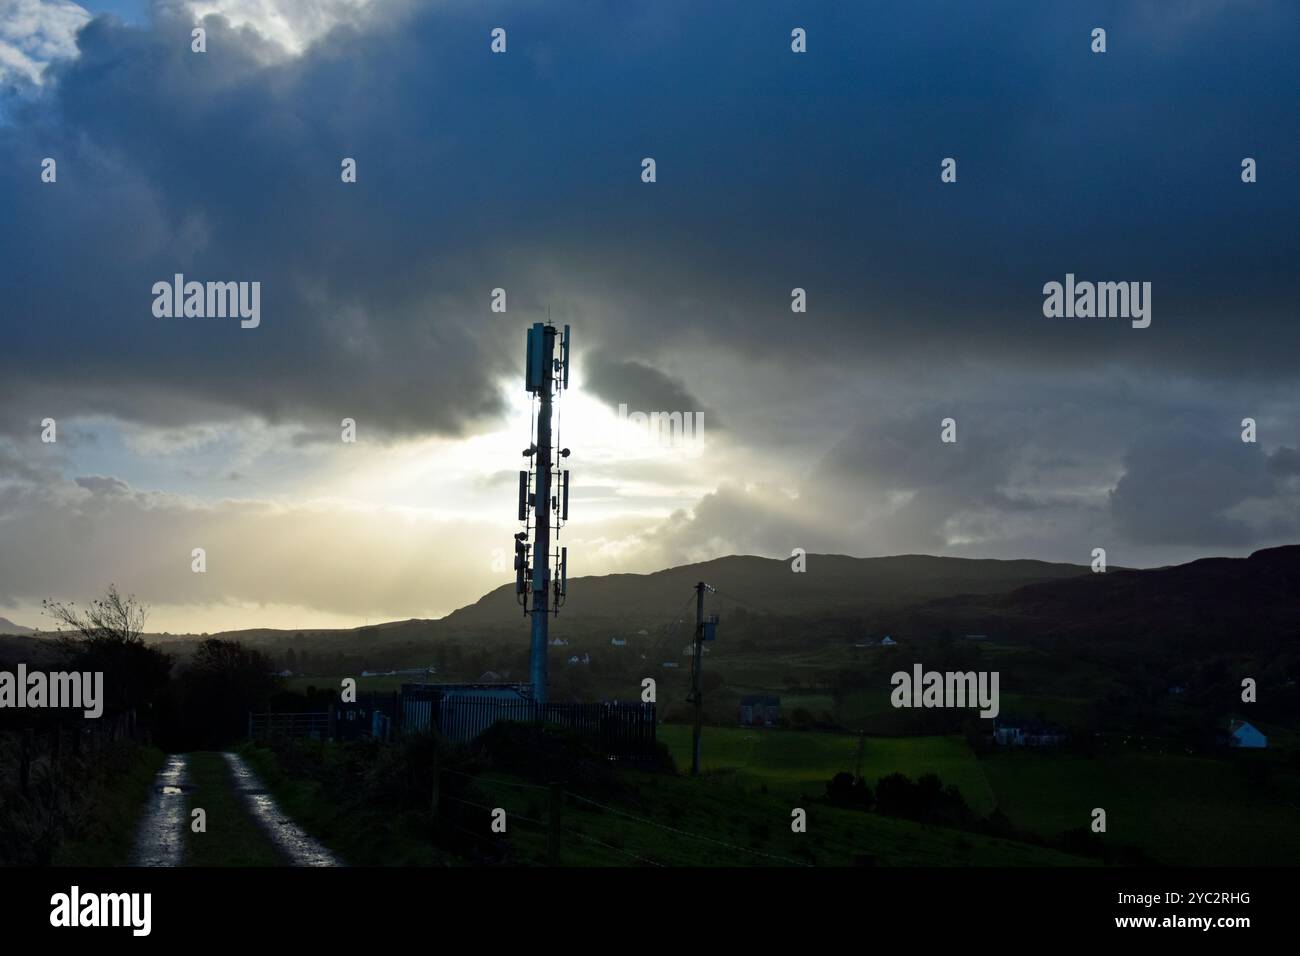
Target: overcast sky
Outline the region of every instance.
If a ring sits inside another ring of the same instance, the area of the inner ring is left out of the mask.
[[[157,630],[330,626],[444,614],[508,579],[517,470],[530,428],[522,374],[524,328],[547,315],[574,328],[575,375],[562,412],[576,495],[566,536],[572,574],[644,571],[730,553],[940,554],[1086,561],[1101,546],[1113,565],[1156,565],[1300,541],[1300,116],[1300,9],[1291,0],[815,4],[297,0],[0,2],[0,615],[39,626],[41,598],[88,601],[112,581],[151,604]],[[152,285],[179,272],[188,280],[261,282],[261,322],[154,316]],[[1151,282],[1150,327],[1115,318],[1044,317],[1043,285],[1086,280]],[[704,438],[673,446],[619,421],[619,409],[702,413]],[[492,28],[507,30],[507,53],[491,54]],[[208,572],[191,573],[192,548],[206,548]],[[357,443],[340,441],[341,419],[356,419]],[[342,158],[356,158],[357,183],[341,182]],[[957,182],[940,182],[943,158],[957,159]],[[793,28],[807,30],[807,54],[791,52]],[[807,290],[807,313],[791,312],[793,288]],[[43,158],[57,160],[57,182],[41,182]],[[1093,28],[1106,28],[1106,53],[1091,52]],[[1258,442],[1240,440],[1245,417],[1258,422]],[[1257,161],[1258,182],[1242,182],[1243,158]],[[491,311],[493,288],[506,289],[507,312]],[[57,421],[57,442],[40,441],[44,418]],[[942,419],[956,420],[956,443],[941,442]],[[655,158],[657,182],[642,182],[643,158]],[[190,51],[200,16],[208,52]]]

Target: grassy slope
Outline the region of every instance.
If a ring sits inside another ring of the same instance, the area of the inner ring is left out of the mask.
[[[358,800],[348,805],[340,805],[323,793],[321,785],[315,781],[285,773],[272,751],[246,743],[238,750],[276,799],[282,810],[306,831],[349,863],[357,865],[442,865],[445,861],[444,854],[425,840],[416,814],[392,814],[371,809],[360,796],[361,784],[357,786]]]
[[[94,796],[88,802],[87,816],[80,828],[80,835],[66,842],[55,854],[54,865],[89,867],[127,865],[134,845],[137,822],[149,798],[155,776],[164,761],[164,754],[156,748],[137,747],[131,750],[126,760],[96,785]]]
[[[1249,783],[1228,761],[1199,757],[1122,752],[1089,758],[1063,753],[996,753],[977,760],[961,737],[865,738],[861,773],[871,782],[894,770],[914,778],[928,771],[957,786],[975,811],[987,814],[997,802],[1015,824],[1049,838],[1090,822],[1093,807],[1107,809],[1109,838],[1116,843],[1141,847],[1158,862],[1177,865],[1284,864],[1300,859],[1300,836],[1294,828],[1295,806],[1300,805],[1300,774],[1280,771],[1264,783]],[[731,777],[747,792],[766,785],[769,792],[794,799],[804,793],[816,794],[836,771],[855,769],[857,740],[855,736],[706,726],[703,738],[703,765],[706,773]],[[669,724],[659,729],[659,737],[670,747],[679,766],[689,766],[691,728]]]
[[[1015,866],[1092,865],[1090,861],[1027,845],[853,811],[832,808],[747,789],[734,780],[718,777],[699,778],[628,772],[629,781],[637,784],[638,803],[605,804],[609,810],[569,797],[563,811],[561,864],[585,866],[618,865],[733,866],[800,865],[851,866],[857,857],[870,857],[876,866],[955,865]],[[546,827],[522,820],[546,821],[546,794],[518,787],[518,780],[481,780],[476,786],[486,804],[506,808],[509,832],[521,862],[541,863],[546,857]],[[807,812],[807,833],[791,831],[792,810],[800,806]]]
[[[711,775],[698,779],[625,770],[624,777],[635,788],[635,800],[602,800],[609,810],[572,796],[565,799],[561,864],[584,866],[635,865],[741,866],[810,864],[848,866],[859,856],[868,856],[879,865],[1089,865],[1089,861],[1036,847],[804,802],[789,789],[764,793],[730,775]],[[367,810],[364,805],[341,807],[324,798],[317,783],[285,774],[270,751],[247,746],[241,751],[282,805],[305,829],[357,865],[432,864],[447,862],[413,819],[405,820]],[[496,774],[478,779],[464,798],[507,811],[507,836],[520,864],[542,864],[546,857],[549,796],[545,789],[512,776]],[[790,829],[791,811],[801,805],[808,813],[808,833],[796,834]],[[484,810],[483,838],[492,840]]]
[[[1106,809],[1109,839],[1140,847],[1161,863],[1184,865],[1293,865],[1300,856],[1300,834],[1295,825],[1300,796],[1300,774],[1282,773],[1266,783],[1250,783],[1227,761],[1198,757],[1127,752],[1088,758],[1065,754],[1047,755],[1017,753],[989,755],[982,763],[1007,815],[1017,824],[1047,835],[1088,823],[1093,807]]]

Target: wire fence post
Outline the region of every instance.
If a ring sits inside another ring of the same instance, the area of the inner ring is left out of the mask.
[[[21,793],[25,795],[28,791],[33,735],[31,728],[25,728],[22,733],[21,744],[19,778]]]
[[[432,760],[431,814],[436,824],[439,813],[440,795],[440,770],[438,754],[435,749]]]
[[[550,788],[550,805],[547,850],[547,861],[549,866],[558,866],[560,861],[561,835],[561,818],[563,803],[564,791],[559,783],[551,783]]]

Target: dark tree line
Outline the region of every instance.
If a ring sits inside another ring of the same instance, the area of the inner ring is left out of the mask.
[[[192,658],[182,663],[144,640],[144,626],[149,610],[132,596],[124,596],[111,584],[105,596],[81,610],[71,603],[44,602],[45,611],[57,622],[65,669],[104,673],[104,717],[132,713],[132,723],[164,750],[210,749],[229,745],[246,735],[248,711],[264,709],[282,685],[270,656],[237,642],[208,637],[200,643]]]

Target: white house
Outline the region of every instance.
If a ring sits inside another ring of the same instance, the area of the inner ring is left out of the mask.
[[[611,639],[611,646],[627,646],[627,640],[615,637]]]
[[[1235,747],[1261,749],[1267,747],[1267,738],[1261,732],[1245,721],[1239,720],[1233,720],[1229,726],[1229,745]]]
[[[896,646],[898,643],[889,636],[886,636],[881,642],[881,646]]]

